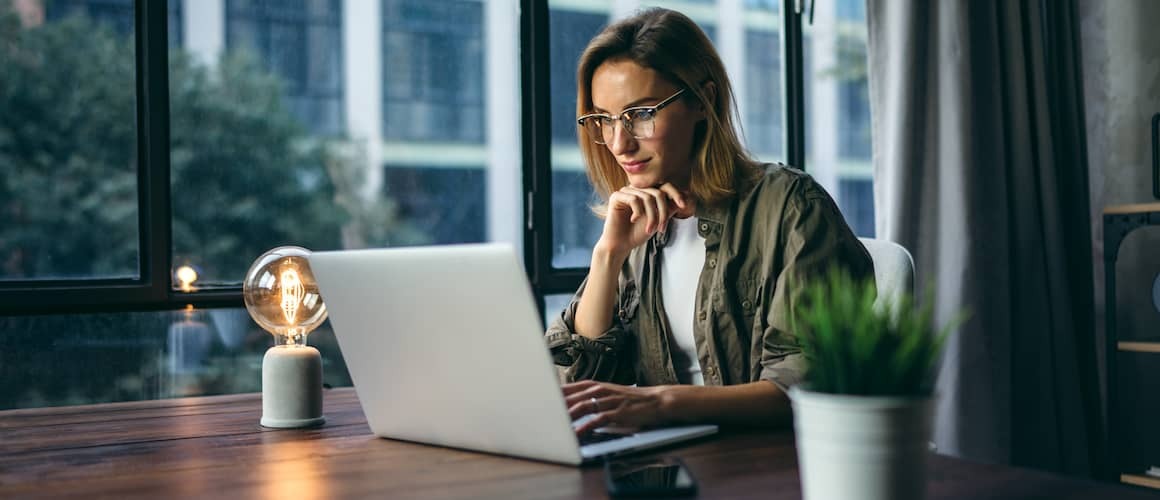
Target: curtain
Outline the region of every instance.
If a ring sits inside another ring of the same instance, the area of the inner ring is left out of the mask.
[[[933,290],[940,325],[965,306],[972,316],[948,342],[939,374],[934,441],[940,452],[985,461],[1034,467],[1076,475],[1094,475],[1102,457],[1094,335],[1092,267],[1078,27],[1075,0],[954,0],[931,2],[867,0],[869,72],[878,237],[899,242],[913,252],[919,289]]]

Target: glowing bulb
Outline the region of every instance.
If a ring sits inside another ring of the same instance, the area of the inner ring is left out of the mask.
[[[277,247],[262,255],[253,263],[243,283],[243,294],[246,306],[251,316],[260,326],[275,336],[277,345],[305,345],[306,336],[323,322],[327,316],[326,306],[321,298],[307,259],[311,251],[295,246]]]
[[[179,289],[184,292],[189,292],[193,290],[193,284],[198,278],[198,273],[194,268],[188,265],[183,265],[176,269],[174,276],[179,285]]]

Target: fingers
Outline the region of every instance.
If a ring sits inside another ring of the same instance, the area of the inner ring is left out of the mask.
[[[641,189],[628,186],[621,189],[618,193],[632,197],[632,206],[636,216],[630,220],[635,223],[639,218],[643,214],[646,219],[645,231],[649,234],[665,230],[668,221],[672,215],[672,204],[677,202],[676,200],[670,201],[673,195],[681,196],[679,192],[670,185],[664,191],[660,188],[647,188]]]
[[[688,195],[680,190],[675,186],[666,182],[657,188],[666,194],[675,206],[675,210],[673,216],[680,218],[686,218],[695,215],[695,201]]]
[[[575,430],[577,436],[583,435],[591,432],[601,427],[604,427],[614,422],[616,410],[597,413],[592,419],[577,427]]]
[[[605,389],[600,383],[594,383],[582,390],[574,391],[571,393],[565,392],[565,399],[566,405],[570,408],[582,408],[583,404],[590,403],[592,398],[600,398],[611,392]],[[591,411],[585,413],[591,413]]]
[[[639,218],[646,215],[646,211],[643,200],[634,194],[626,192],[623,189],[612,194],[609,199],[609,204],[610,210],[623,209],[628,209],[630,213],[629,222],[636,223]]]
[[[571,395],[599,385],[599,383],[591,380],[582,380],[576,382],[568,383],[561,386],[561,387],[566,398]]]
[[[669,183],[665,183],[658,187],[657,189],[666,194],[670,200],[674,202],[679,209],[685,209],[688,205],[687,196],[679,190],[673,185]]]

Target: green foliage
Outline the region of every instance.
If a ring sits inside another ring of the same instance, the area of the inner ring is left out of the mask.
[[[808,364],[804,379],[806,388],[813,391],[838,394],[886,396],[926,396],[932,394],[936,363],[947,335],[961,320],[955,320],[937,332],[933,325],[933,300],[927,300],[925,305],[918,306],[908,294],[897,303],[883,307],[875,304],[877,294],[873,280],[859,282],[850,277],[846,272],[834,269],[821,279],[806,284],[799,303],[791,317],[791,323]]]
[[[135,277],[139,261],[138,162],[134,39],[80,15],[35,26],[24,26],[6,1],[0,0],[0,157],[0,279]],[[283,82],[246,53],[230,52],[209,66],[180,48],[169,54],[170,162],[174,264],[194,264],[202,269],[201,285],[237,284],[254,258],[274,246],[293,244],[319,249],[422,241],[396,222],[394,206],[386,200],[368,200],[358,194],[366,159],[337,151],[357,149],[341,138],[317,138],[308,133],[283,103]]]
[[[6,2],[0,2],[0,105],[0,231],[0,277],[82,277],[94,274],[125,275],[136,271],[137,247],[136,153],[133,51],[129,41],[80,18],[26,30]]]

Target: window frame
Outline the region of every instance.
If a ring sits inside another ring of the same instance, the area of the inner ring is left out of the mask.
[[[168,62],[168,2],[136,0],[134,6],[137,140],[139,277],[135,279],[53,280],[0,281],[0,315],[61,314],[173,310],[191,305],[200,308],[243,307],[241,287],[185,292],[174,289],[172,273],[172,211],[170,187],[170,124]],[[542,314],[546,295],[573,293],[587,274],[587,268],[556,268],[552,266],[552,199],[550,62],[548,0],[520,0],[520,56],[523,218],[523,256],[527,274]],[[802,13],[794,7],[795,2],[783,0],[781,6],[783,16],[782,43],[784,66],[786,158],[790,164],[805,168],[804,86]]]
[[[524,247],[526,268],[542,317],[546,295],[574,293],[587,274],[588,268],[557,268],[552,265],[553,251],[551,134],[550,97],[550,62],[548,0],[522,0],[521,16],[522,137],[525,204]],[[784,61],[783,82],[786,118],[785,127],[786,163],[805,169],[805,165],[804,76],[802,17],[808,14],[798,8],[792,0],[782,0],[780,4],[783,22],[781,42]]]

